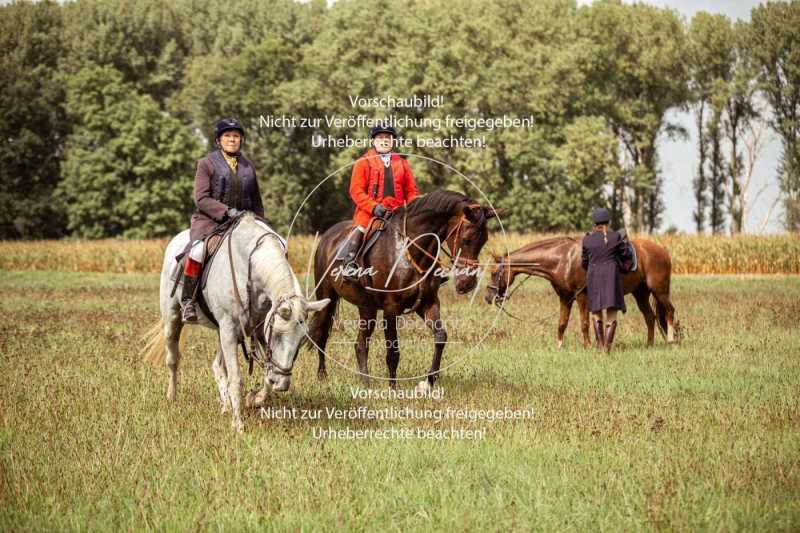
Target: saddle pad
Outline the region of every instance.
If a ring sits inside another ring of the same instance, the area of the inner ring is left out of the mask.
[[[626,242],[626,246],[629,257],[624,260],[622,265],[625,272],[635,272],[638,267],[638,258],[635,246],[634,247],[633,242]]]

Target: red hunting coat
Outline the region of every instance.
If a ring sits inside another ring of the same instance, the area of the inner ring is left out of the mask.
[[[350,196],[356,205],[353,219],[356,224],[366,228],[373,216],[372,211],[378,203],[389,209],[395,209],[415,199],[419,194],[411,168],[405,159],[396,154],[392,154],[390,163],[393,175],[394,189],[394,195],[384,197],[384,177],[385,167],[379,154],[372,148],[357,160],[352,172],[349,190]]]

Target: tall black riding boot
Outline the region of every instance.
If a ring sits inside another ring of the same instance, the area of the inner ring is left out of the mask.
[[[343,261],[342,274],[345,280],[352,282],[358,282],[358,272],[359,266],[357,262],[357,255],[362,243],[364,234],[361,231],[355,230],[350,235],[347,242],[343,247],[340,253],[340,257]]]
[[[598,350],[603,350],[607,341],[606,340],[604,334],[604,328],[602,320],[594,320],[594,329],[596,337],[597,347]]]
[[[605,347],[607,353],[610,353],[612,346],[616,328],[617,326],[617,321],[615,320],[610,323],[610,324],[606,326]]]
[[[182,314],[182,320],[186,323],[197,323],[198,319],[195,306],[195,295],[198,282],[198,277],[192,277],[184,274],[181,300]]]

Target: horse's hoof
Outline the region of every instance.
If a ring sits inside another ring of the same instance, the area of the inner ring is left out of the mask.
[[[245,404],[245,408],[250,409],[254,408],[256,405],[256,393],[254,390],[250,391],[249,391],[245,397],[244,404]]]
[[[317,375],[319,381],[325,381],[327,378],[327,371],[323,369],[321,370],[319,370]]]
[[[261,389],[255,394],[254,401],[254,406],[259,409],[265,405],[268,393],[267,389]]]
[[[244,425],[242,421],[241,420],[237,420],[232,422],[232,427],[234,431],[238,434],[244,434]]]
[[[416,393],[422,396],[428,396],[431,391],[431,387],[430,383],[426,380],[421,380],[418,384],[415,389]]]

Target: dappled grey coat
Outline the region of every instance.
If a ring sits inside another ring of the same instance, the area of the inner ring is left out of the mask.
[[[196,210],[191,219],[190,238],[192,242],[205,237],[227,218],[226,212],[231,207],[255,213],[259,217],[264,218],[264,211],[256,175],[252,163],[241,155],[237,155],[237,171],[235,175],[225,160],[220,150],[216,150],[198,161],[194,185],[194,198]]]
[[[602,231],[588,232],[583,239],[582,248],[582,266],[587,272],[587,290],[590,312],[594,313],[604,309],[611,308],[626,311],[623,293],[620,270],[625,252],[625,244],[618,232],[609,229],[607,233],[607,243],[604,242],[604,236]]]

